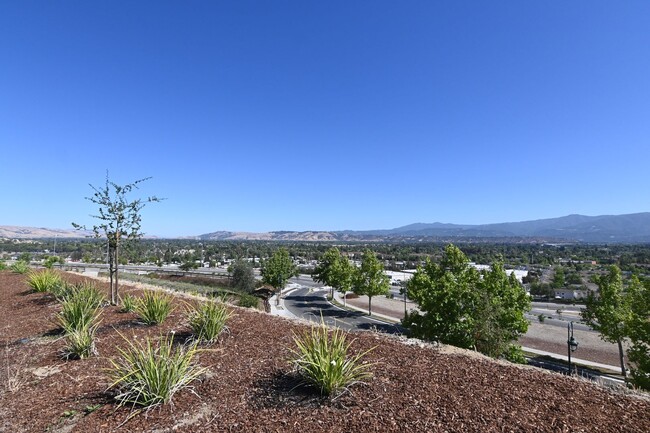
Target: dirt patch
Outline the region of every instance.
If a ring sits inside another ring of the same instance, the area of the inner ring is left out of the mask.
[[[188,335],[182,307],[189,299],[178,299],[178,307],[162,326],[150,327],[140,325],[132,313],[120,313],[117,307],[104,307],[97,342],[99,355],[85,360],[62,361],[57,354],[65,342],[55,337],[42,337],[54,330],[52,319],[59,306],[45,295],[28,293],[23,277],[2,270],[0,274],[0,327],[3,331],[0,348],[6,348],[3,360],[25,372],[59,370],[54,374],[35,375],[30,372],[19,390],[0,394],[0,432],[32,432],[55,431],[80,432],[202,432],[221,431],[244,432],[485,432],[633,432],[650,431],[650,403],[647,399],[613,393],[586,382],[529,368],[521,368],[477,356],[466,356],[463,352],[410,341],[408,345],[397,339],[366,332],[354,334],[353,351],[357,353],[375,347],[366,360],[372,363],[373,380],[352,386],[344,395],[333,401],[323,399],[311,389],[298,385],[298,380],[288,362],[293,335],[306,325],[239,308],[229,323],[230,332],[200,356],[199,362],[211,372],[195,384],[196,393],[180,392],[172,405],[141,413],[129,419],[129,408],[117,408],[112,399],[105,370],[110,364],[108,359],[117,355],[117,347],[126,344],[118,333],[129,339],[157,338],[172,333]],[[82,276],[66,275],[67,280],[81,280]],[[8,378],[3,368],[0,379],[4,383]],[[126,289],[137,296],[140,289]],[[108,293],[107,284],[99,284]]]

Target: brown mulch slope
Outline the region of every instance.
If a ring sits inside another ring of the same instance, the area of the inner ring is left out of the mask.
[[[587,382],[529,368],[522,368],[462,354],[447,354],[436,349],[404,344],[392,338],[369,333],[355,334],[354,351],[377,347],[368,357],[375,377],[366,384],[358,384],[333,402],[321,399],[310,390],[299,386],[287,362],[293,331],[304,329],[302,324],[239,308],[229,324],[231,332],[200,356],[200,363],[209,367],[209,374],[195,385],[196,395],[186,390],[175,396],[174,406],[157,408],[129,419],[129,408],[117,408],[106,389],[108,382],[104,369],[109,366],[108,357],[117,356],[116,346],[125,344],[116,331],[129,338],[159,335],[175,331],[176,335],[187,335],[181,304],[163,326],[147,327],[138,324],[134,315],[121,313],[114,307],[105,308],[98,343],[99,356],[84,360],[64,361],[57,354],[64,344],[57,334],[53,318],[59,307],[46,295],[29,293],[23,277],[3,270],[0,274],[0,324],[3,368],[0,374],[0,432],[168,432],[238,431],[243,432],[509,432],[650,432],[650,400],[638,397],[611,393]],[[66,275],[66,279],[79,280],[80,276]]]

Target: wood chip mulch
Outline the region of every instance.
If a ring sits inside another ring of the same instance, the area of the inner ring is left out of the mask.
[[[300,385],[288,362],[293,333],[302,331],[305,325],[253,311],[237,308],[229,324],[230,331],[200,355],[199,364],[209,367],[209,373],[195,384],[193,392],[185,389],[175,396],[173,404],[134,414],[129,407],[118,408],[112,398],[105,369],[109,367],[109,358],[117,356],[117,347],[126,345],[123,338],[158,337],[173,331],[179,340],[189,335],[183,312],[184,299],[178,298],[178,305],[171,317],[161,326],[147,327],[138,323],[134,314],[120,312],[117,307],[104,307],[97,342],[99,355],[85,360],[64,360],[58,355],[64,344],[53,318],[60,307],[50,296],[29,292],[24,276],[0,270],[0,320],[2,359],[0,375],[0,432],[290,432],[650,432],[650,401],[647,397],[605,390],[585,381],[526,367],[520,367],[462,353],[452,353],[416,344],[409,345],[390,337],[365,332],[352,334],[354,352],[375,348],[367,357],[374,377],[365,384],[356,384],[335,400],[323,399],[312,390]],[[139,294],[137,289],[124,286],[121,293]],[[83,277],[66,273],[67,280],[78,281]]]

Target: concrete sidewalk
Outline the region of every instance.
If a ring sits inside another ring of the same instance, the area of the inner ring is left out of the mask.
[[[280,294],[280,298],[278,303],[278,295],[274,295],[269,299],[270,309],[270,314],[289,318],[294,319],[300,319],[296,316],[287,309],[284,304],[284,297],[285,297],[298,288],[292,287],[287,289],[286,289]]]
[[[338,304],[337,306],[351,310],[362,312],[366,314],[368,313],[368,310],[360,307],[355,306],[350,303],[346,302],[338,291],[334,290],[334,301]],[[399,318],[394,317],[387,315],[373,312],[370,317],[381,320],[391,323],[397,323],[401,322],[401,317]]]

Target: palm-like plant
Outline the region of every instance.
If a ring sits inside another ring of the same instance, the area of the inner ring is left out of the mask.
[[[184,346],[174,348],[172,337],[162,337],[160,342],[156,347],[149,338],[142,344],[125,339],[127,348],[118,348],[121,357],[111,360],[112,367],[108,370],[112,381],[110,387],[118,390],[116,397],[120,405],[128,404],[149,407],[161,404],[170,403],[175,393],[184,388],[191,387],[191,383],[202,375],[207,369],[195,363],[194,359],[199,351],[197,342]]]
[[[291,361],[303,378],[304,382],[318,388],[322,395],[335,396],[346,390],[351,385],[371,377],[369,370],[370,364],[362,363],[362,358],[373,349],[348,357],[348,352],[352,342],[347,342],[346,333],[338,328],[330,332],[322,323],[320,326],[315,326],[301,335],[294,335],[294,339],[297,349],[291,349],[293,356]]]

